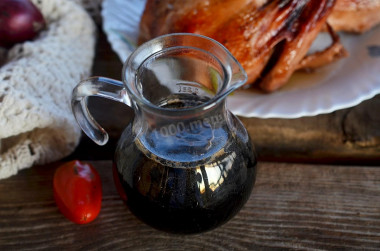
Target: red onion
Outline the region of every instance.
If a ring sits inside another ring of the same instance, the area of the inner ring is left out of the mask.
[[[28,0],[0,0],[0,46],[6,47],[10,47],[15,44],[18,43],[33,39],[45,26],[45,21],[41,13],[33,3]]]

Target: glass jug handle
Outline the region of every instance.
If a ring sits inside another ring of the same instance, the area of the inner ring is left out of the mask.
[[[71,103],[73,113],[77,121],[81,128],[86,134],[90,138],[99,145],[103,145],[106,144],[109,138],[108,133],[98,124],[90,113],[87,106],[88,101],[88,97],[92,96],[96,96],[105,98],[123,103],[131,107],[131,101],[126,93],[123,83],[119,81],[107,78],[101,77],[92,77],[82,81],[73,89]]]

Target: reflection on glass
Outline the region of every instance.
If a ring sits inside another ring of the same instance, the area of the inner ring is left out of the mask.
[[[202,177],[198,183],[198,187],[201,194],[205,194],[206,188],[214,192],[224,181],[228,174],[229,170],[231,170],[233,162],[236,157],[236,153],[232,151],[232,153],[221,160],[210,164],[205,165],[196,169],[197,175],[201,175],[199,176]]]

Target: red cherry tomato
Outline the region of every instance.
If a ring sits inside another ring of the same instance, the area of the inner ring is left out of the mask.
[[[53,182],[54,196],[57,206],[64,216],[70,220],[78,224],[84,224],[93,221],[98,215],[101,209],[102,191],[101,179],[97,171],[92,165],[75,160],[64,164],[55,171]]]

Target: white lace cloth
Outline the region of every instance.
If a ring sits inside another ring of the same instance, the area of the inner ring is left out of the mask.
[[[33,165],[47,163],[64,157],[71,153],[77,145],[80,137],[80,130],[71,112],[70,101],[72,89],[80,80],[89,76],[94,55],[95,35],[95,27],[93,21],[84,9],[74,1],[64,0],[32,0],[41,10],[47,22],[47,29],[41,33],[37,39],[14,46],[7,52],[0,53],[0,139],[1,143],[0,154],[0,179],[16,174],[19,170]]]

